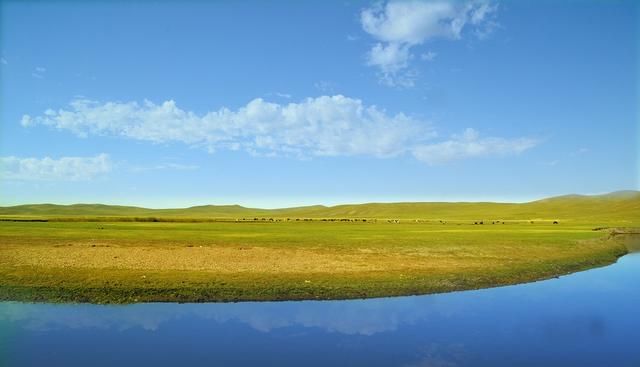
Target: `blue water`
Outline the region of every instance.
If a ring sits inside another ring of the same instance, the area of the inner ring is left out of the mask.
[[[119,306],[0,303],[0,365],[13,366],[281,366],[423,366],[440,367],[465,366],[640,366],[640,254],[631,254],[622,258],[614,265],[541,282],[483,290],[436,295],[365,300],[215,304],[142,304]]]

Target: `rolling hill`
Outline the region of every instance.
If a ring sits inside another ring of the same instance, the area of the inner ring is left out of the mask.
[[[297,218],[384,218],[446,220],[525,220],[542,219],[612,221],[627,221],[640,222],[640,191],[619,191],[603,195],[568,195],[555,197],[524,203],[464,202],[420,202],[376,203],[341,205],[328,207],[322,205],[276,209],[247,208],[239,205],[206,205],[175,209],[153,209],[131,206],[88,204],[58,205],[54,204],[36,204],[0,207],[0,216],[57,217],[137,217],[182,218],[250,218],[254,217]]]

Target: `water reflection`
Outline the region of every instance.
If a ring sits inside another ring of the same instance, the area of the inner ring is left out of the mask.
[[[320,328],[328,332],[334,332],[349,335],[372,335],[376,333],[396,330],[399,326],[426,320],[430,313],[442,314],[453,313],[453,309],[442,309],[436,299],[422,299],[414,297],[398,299],[380,299],[332,302],[305,302],[194,304],[175,305],[171,304],[140,304],[125,306],[63,305],[8,303],[0,303],[0,320],[20,323],[23,329],[42,331],[63,328],[77,329],[86,328],[125,330],[138,327],[148,331],[158,331],[165,322],[193,317],[213,323],[221,323],[231,321],[241,322],[260,332],[269,332],[275,329],[293,326],[300,326],[308,328]]]
[[[1,364],[21,366],[44,364],[55,365],[188,365],[296,365],[501,366],[575,365],[586,366],[640,366],[640,349],[636,347],[640,336],[640,317],[637,309],[640,299],[640,253],[624,257],[615,265],[542,282],[493,289],[428,296],[348,301],[215,304],[142,304],[123,306],[70,305],[0,303]]]

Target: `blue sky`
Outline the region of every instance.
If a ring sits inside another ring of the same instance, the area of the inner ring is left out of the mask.
[[[522,201],[566,193],[596,193],[639,188],[638,108],[639,6],[633,1],[547,1],[233,2],[32,2],[2,1],[0,19],[0,205],[46,202],[62,203],[95,202],[162,207],[233,203],[261,207],[389,201],[450,201],[467,200]]]

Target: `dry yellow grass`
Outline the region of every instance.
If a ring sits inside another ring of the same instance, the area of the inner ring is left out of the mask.
[[[488,263],[500,263],[507,264],[512,260],[507,255],[491,254],[466,254],[448,250],[444,251],[429,249],[399,252],[387,250],[355,249],[351,251],[334,252],[317,249],[290,249],[259,247],[137,247],[118,247],[99,243],[90,245],[80,243],[66,245],[29,247],[19,246],[3,246],[0,252],[0,257],[6,262],[16,266],[95,269],[174,270],[205,271],[219,273],[257,272],[264,273],[325,273],[369,271],[430,270],[455,268],[462,269],[487,267]]]

